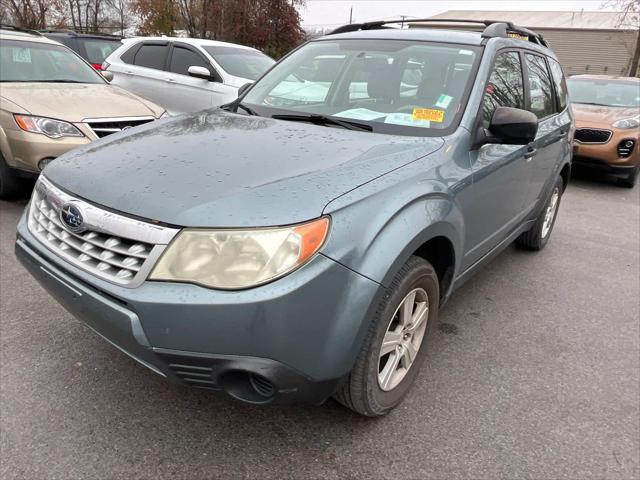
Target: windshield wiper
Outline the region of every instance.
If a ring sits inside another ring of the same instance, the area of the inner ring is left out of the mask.
[[[250,115],[255,116],[259,115],[258,114],[250,108],[242,103],[243,102],[238,102],[236,106],[236,111],[238,107],[239,108],[243,109],[244,111]]]
[[[339,126],[348,130],[367,131],[371,132],[374,129],[369,125],[357,122],[339,120],[331,117],[319,114],[302,115],[290,114],[283,114],[279,115],[273,115],[272,118],[281,120],[294,121],[307,122],[319,125],[332,125]]]

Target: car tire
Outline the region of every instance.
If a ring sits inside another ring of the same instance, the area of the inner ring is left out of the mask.
[[[428,339],[433,337],[432,333],[437,322],[439,303],[439,281],[435,270],[431,264],[420,257],[412,256],[394,277],[391,283],[382,296],[364,340],[363,345],[352,370],[334,396],[337,401],[361,415],[372,417],[384,415],[399,404],[406,395],[418,374],[426,354]],[[382,356],[383,339],[388,339],[384,349],[394,349]],[[398,337],[398,344],[394,347],[391,341]],[[412,307],[406,309],[403,305]],[[426,312],[422,311],[426,305]]]
[[[618,180],[618,185],[628,188],[632,188],[636,185],[638,175],[640,171],[640,166],[638,166],[630,172],[627,176]]]
[[[544,248],[550,238],[557,216],[564,187],[562,178],[558,177],[543,208],[531,229],[521,234],[516,240],[516,245],[521,248],[529,250],[538,251]]]
[[[1,153],[0,156],[0,199],[11,199],[15,197],[25,189],[25,181],[17,176],[7,164],[4,159]]]

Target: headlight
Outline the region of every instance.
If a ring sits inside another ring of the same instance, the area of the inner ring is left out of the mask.
[[[81,137],[84,135],[75,126],[70,123],[63,121],[49,118],[26,115],[16,115],[14,117],[18,125],[22,130],[33,133],[43,134],[50,138],[58,138],[67,136],[74,137]]]
[[[623,129],[629,129],[636,128],[640,127],[640,115],[636,116],[619,120],[613,123],[612,126],[616,128]]]
[[[329,219],[325,217],[308,223],[287,227],[239,230],[233,229],[220,230],[184,229],[169,246],[155,267],[149,278],[153,280],[178,281],[194,283],[217,289],[239,289],[257,286],[288,274],[305,263],[318,251],[325,241],[329,226]]]

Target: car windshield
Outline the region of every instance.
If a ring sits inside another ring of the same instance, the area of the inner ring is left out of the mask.
[[[285,114],[327,116],[368,125],[373,132],[407,135],[433,135],[436,130],[446,129],[457,121],[464,110],[465,96],[471,75],[479,56],[479,47],[392,40],[323,40],[310,43],[291,54],[279,63],[248,92],[242,103],[261,115]]]
[[[118,40],[84,38],[79,38],[76,40],[84,46],[87,56],[88,61],[93,64],[102,64],[105,59],[118,48],[123,44]]]
[[[256,80],[266,72],[275,62],[272,58],[260,52],[251,49],[220,46],[203,46],[204,50],[229,74],[235,76],[251,80]]]
[[[567,81],[567,85],[572,103],[589,104],[619,107],[640,107],[640,82],[592,79],[580,79],[572,78]]]
[[[0,82],[45,82],[68,83],[92,83],[97,84],[105,82],[103,78],[75,54],[67,48],[62,46],[44,43],[2,39],[0,46]]]

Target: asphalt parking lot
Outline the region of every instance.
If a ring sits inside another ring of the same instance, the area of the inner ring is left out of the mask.
[[[322,406],[256,407],[238,403],[223,396],[169,385],[94,335],[55,303],[18,264],[13,254],[14,227],[26,202],[0,202],[0,313],[1,355],[0,402],[1,478],[6,479],[315,478],[412,479],[491,478],[640,478],[640,188],[630,190],[586,179],[574,180],[565,195],[552,239],[544,252],[531,254],[510,248],[460,290],[441,313],[438,336],[413,391],[401,406],[384,419],[361,419],[332,401]]]

